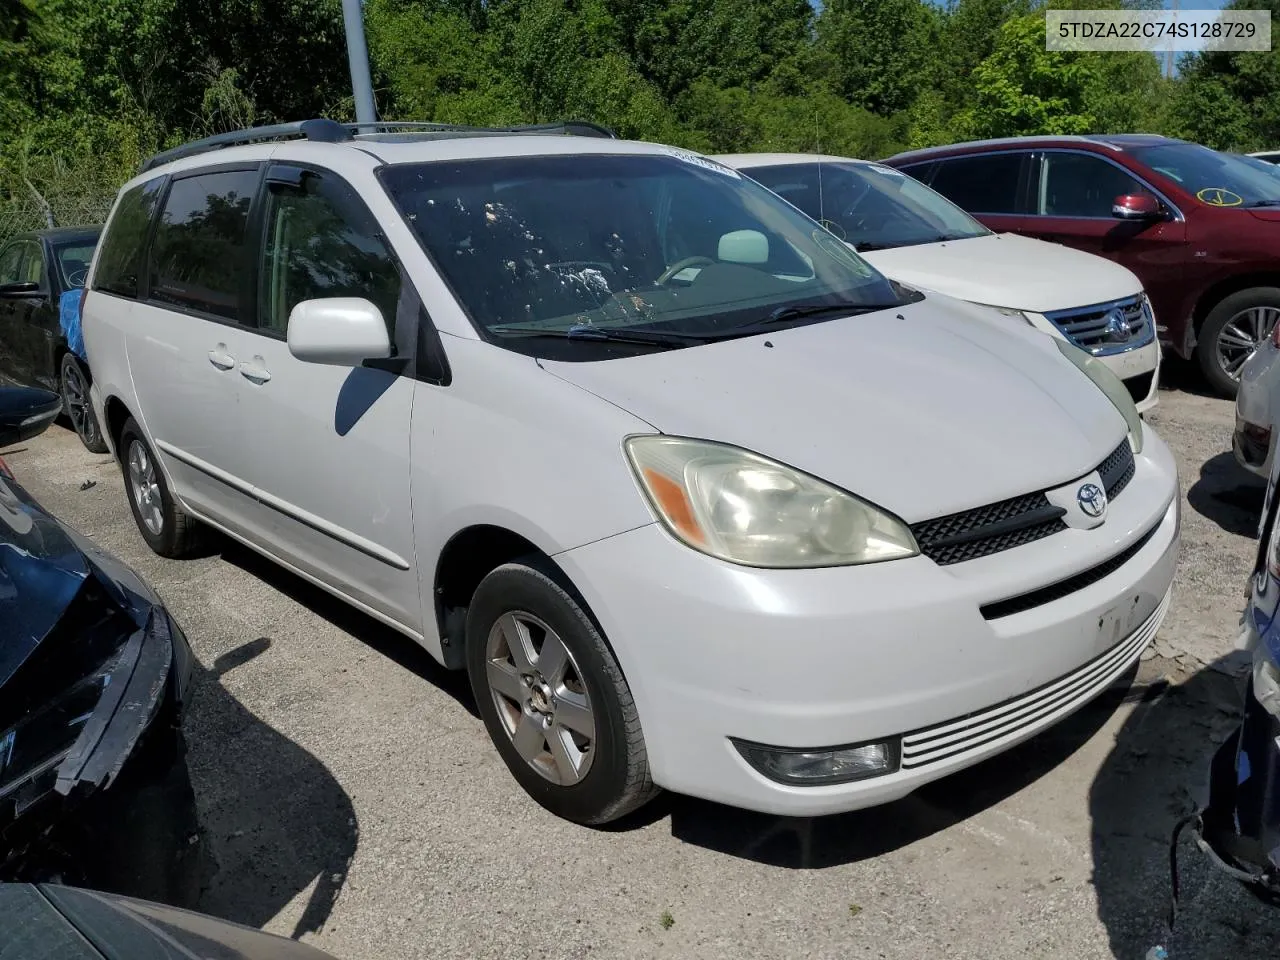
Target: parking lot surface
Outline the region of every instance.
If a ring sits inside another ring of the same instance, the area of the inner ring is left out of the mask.
[[[237,545],[222,544],[208,558],[176,563],[151,554],[136,531],[114,462],[85,452],[73,434],[59,427],[4,455],[20,481],[48,508],[148,577],[185,629],[200,662],[187,723],[191,772],[209,860],[200,910],[314,943],[342,960],[421,958],[623,957],[1140,958],[1156,943],[1166,943],[1172,958],[1274,958],[1280,942],[1280,913],[1209,870],[1191,843],[1182,844],[1184,895],[1176,933],[1167,935],[1169,831],[1191,809],[1211,752],[1232,727],[1241,667],[1232,654],[1264,488],[1236,466],[1230,455],[1231,403],[1198,395],[1192,378],[1167,365],[1160,405],[1149,419],[1178,455],[1184,497],[1182,555],[1171,612],[1130,687],[1009,753],[881,809],[810,821],[787,821],[669,795],[608,830],[592,830],[554,819],[526,797],[507,772],[476,716],[464,675],[446,673],[414,644]]]

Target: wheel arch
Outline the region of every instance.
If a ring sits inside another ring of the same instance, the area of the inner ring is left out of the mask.
[[[104,413],[106,421],[104,425],[104,434],[108,437],[116,458],[120,459],[119,438],[124,426],[133,415],[124,402],[118,397],[113,395],[106,398],[104,405]]]
[[[1209,313],[1226,297],[1244,290],[1261,287],[1273,287],[1280,288],[1280,271],[1257,270],[1225,277],[1215,282],[1202,291],[1197,299],[1192,313],[1194,329],[1198,340],[1200,331]]]

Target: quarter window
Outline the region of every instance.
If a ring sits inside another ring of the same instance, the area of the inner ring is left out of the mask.
[[[1004,153],[961,157],[941,161],[929,185],[968,212],[992,214],[1015,214],[1019,213],[1018,190],[1022,154]]]
[[[239,318],[241,311],[240,292],[246,264],[245,250],[248,216],[258,177],[257,170],[206,173],[174,181],[166,199],[152,248],[149,295],[152,299],[231,320]]]
[[[1038,198],[1037,213],[1047,216],[1101,218],[1111,219],[1114,199],[1119,196],[1147,192],[1139,182],[1116,166],[1100,158],[1083,154],[1049,152],[1044,155]]]
[[[392,334],[400,290],[400,270],[373,219],[350,188],[335,180],[307,171],[298,186],[270,183],[265,218],[265,233],[260,281],[259,326],[284,336],[292,309],[301,301],[332,297],[361,297],[377,305]]]
[[[147,235],[163,181],[158,179],[134,187],[123,194],[116,207],[103,238],[94,277],[93,289],[129,298],[137,298]]]

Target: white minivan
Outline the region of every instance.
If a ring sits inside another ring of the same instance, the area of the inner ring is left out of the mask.
[[[806,215],[735,170],[681,149],[595,137],[437,128],[387,129],[312,121],[199,141],[155,159],[121,191],[93,265],[83,314],[96,410],[118,460],[141,536],[162,556],[182,557],[211,526],[410,636],[447,666],[467,670],[487,732],[517,781],[548,810],[583,823],[605,823],[639,806],[660,787],[775,814],[817,815],[882,803],[1033,736],[1124,677],[1158,629],[1169,603],[1179,539],[1178,477],[1169,449],[1139,417],[1129,393],[1101,362],[1069,344],[958,301],[897,286]]]
[[[803,154],[758,153],[720,156],[715,158],[765,185],[850,243],[864,258],[888,276],[912,286],[988,306],[1066,340],[1099,358],[1122,380],[1142,413],[1158,403],[1158,372],[1161,355],[1151,305],[1136,275],[1118,263],[1073,248],[1011,233],[995,234],[940,194],[893,167],[849,158]]]

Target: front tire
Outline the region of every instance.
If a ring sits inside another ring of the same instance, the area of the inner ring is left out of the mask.
[[[108,448],[92,407],[89,394],[89,378],[75,355],[69,352],[63,356],[60,367],[60,388],[65,412],[80,440],[88,451],[99,454],[108,452]]]
[[[604,824],[637,809],[656,795],[636,707],[614,655],[580,601],[561,584],[557,570],[538,560],[503,565],[486,576],[477,589],[468,610],[466,633],[467,667],[478,708],[493,742],[516,780],[536,802],[563,819],[590,825]]]
[[[118,448],[127,496],[138,530],[154,552],[165,557],[177,559],[197,554],[204,546],[207,529],[178,506],[169,490],[162,470],[135,420],[130,417],[122,428]]]
[[[1259,287],[1238,291],[1224,298],[1207,315],[1200,329],[1196,353],[1196,357],[1209,386],[1222,397],[1234,398],[1238,390],[1240,373],[1244,365],[1270,335],[1280,315],[1280,287]]]

